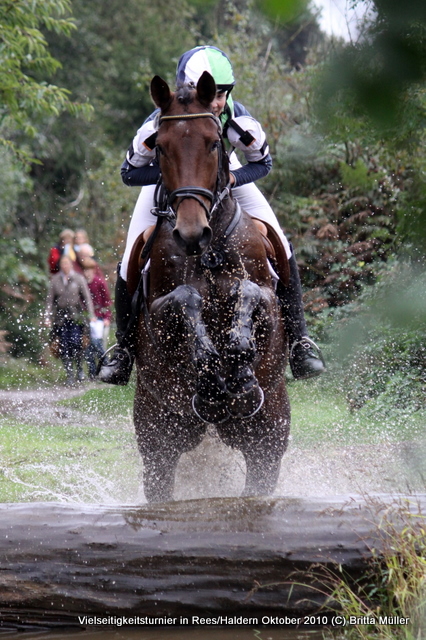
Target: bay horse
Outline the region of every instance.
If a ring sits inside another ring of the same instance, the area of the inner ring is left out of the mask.
[[[162,178],[160,204],[152,211],[159,216],[159,221],[143,252],[147,257],[149,244],[149,289],[145,286],[137,332],[136,366],[137,382],[134,405],[134,419],[137,442],[143,461],[143,486],[148,503],[172,500],[176,467],[181,454],[195,448],[204,437],[208,424],[214,425],[224,443],[242,452],[246,463],[246,477],[243,495],[268,495],[275,489],[289,434],[290,410],[284,376],[287,340],[261,234],[253,221],[233,199],[229,185],[229,164],[222,137],[220,123],[209,107],[217,91],[212,75],[205,71],[194,88],[185,87],[172,93],[166,82],[156,75],[151,82],[151,95],[159,110],[156,150]],[[140,268],[140,245],[137,250]]]

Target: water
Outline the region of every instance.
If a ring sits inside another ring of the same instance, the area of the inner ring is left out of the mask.
[[[142,485],[142,465],[135,441],[131,410],[112,422],[96,415],[96,407],[89,407],[86,415],[70,407],[62,407],[55,402],[63,397],[72,397],[82,391],[59,388],[35,391],[0,392],[2,414],[13,415],[21,423],[34,425],[38,439],[32,449],[48,450],[56,434],[51,424],[69,429],[69,441],[57,455],[45,456],[40,460],[24,451],[16,453],[17,460],[9,465],[3,465],[2,473],[16,489],[19,501],[46,501],[100,503],[109,505],[122,504],[143,504],[145,500]],[[426,446],[424,438],[402,437],[393,434],[393,425],[381,426],[381,437],[369,443],[356,438],[360,429],[356,415],[348,417],[342,408],[331,407],[329,423],[312,427],[319,430],[318,442],[307,442],[304,433],[307,428],[297,414],[293,419],[289,448],[284,457],[275,496],[324,497],[358,494],[424,491],[426,472]],[[208,428],[207,435],[196,450],[182,455],[176,474],[175,499],[188,499],[238,496],[243,489],[245,477],[245,463],[242,455],[224,445],[213,428]],[[78,436],[82,440],[79,455],[67,453],[67,446],[73,449]],[[86,440],[93,443],[93,449],[84,446],[84,429],[87,425],[88,431]],[[25,427],[16,431],[16,440],[27,436]],[[307,389],[308,403],[318,402]],[[3,500],[17,500],[6,496]]]

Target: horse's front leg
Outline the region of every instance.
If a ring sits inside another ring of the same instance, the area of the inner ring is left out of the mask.
[[[230,417],[226,408],[226,385],[220,374],[221,363],[219,355],[208,335],[202,316],[202,297],[196,289],[189,285],[180,285],[170,293],[154,302],[151,309],[151,313],[154,324],[158,325],[159,321],[169,323],[183,322],[191,354],[196,370],[196,391],[192,403],[193,409],[197,416],[205,422],[217,424]]]
[[[254,327],[253,316],[260,306],[262,299],[262,292],[258,285],[248,280],[238,281],[230,292],[235,304],[227,350],[227,359],[229,370],[226,382],[228,397],[228,408],[231,414],[236,417],[248,417],[255,414],[262,406],[264,399],[264,395],[253,370],[257,354],[254,336]]]

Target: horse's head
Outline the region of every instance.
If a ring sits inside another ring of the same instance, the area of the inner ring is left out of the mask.
[[[223,150],[219,121],[211,112],[211,105],[216,93],[216,86],[212,76],[204,71],[195,88],[184,87],[172,93],[166,82],[156,75],[151,82],[151,94],[154,101],[161,111],[157,139],[157,148],[160,167],[164,186],[168,194],[168,204],[174,209],[176,216],[176,223],[173,233],[175,241],[188,256],[201,255],[209,245],[212,237],[212,230],[209,225],[210,213],[220,190],[226,185],[229,178],[227,158]]]

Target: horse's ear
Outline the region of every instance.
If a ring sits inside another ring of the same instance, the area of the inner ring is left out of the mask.
[[[160,76],[155,75],[151,82],[150,90],[151,96],[153,100],[157,107],[161,108],[161,111],[165,111],[170,104],[172,100],[172,94],[168,85]]]
[[[217,88],[214,80],[212,76],[208,71],[204,71],[200,77],[197,84],[197,93],[199,101],[205,106],[209,107],[213,100],[216,94]]]

